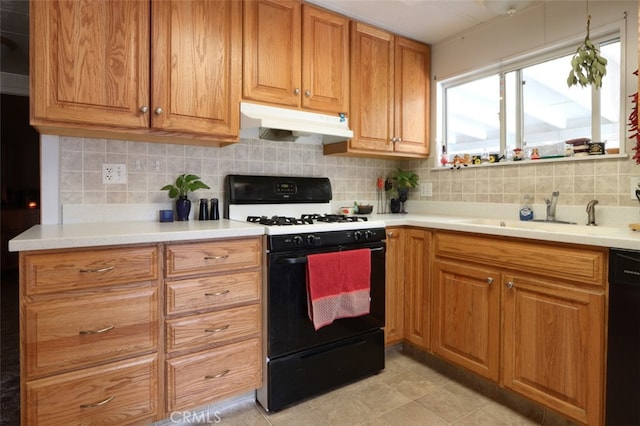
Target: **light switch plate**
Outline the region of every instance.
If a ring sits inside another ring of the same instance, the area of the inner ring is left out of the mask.
[[[423,182],[421,183],[420,184],[420,194],[421,196],[430,197],[433,195],[432,192],[432,183],[430,182]]]
[[[102,164],[102,180],[103,184],[127,184],[127,177],[126,164],[106,163]]]

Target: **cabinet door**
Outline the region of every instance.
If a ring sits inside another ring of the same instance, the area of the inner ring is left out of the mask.
[[[503,362],[504,386],[558,411],[583,424],[602,424],[602,403],[603,399],[605,299],[603,294],[576,290],[557,286],[545,281],[528,279],[520,277],[506,277],[506,287],[503,292],[504,324]]]
[[[419,154],[427,156],[429,152],[428,136],[429,132],[429,106],[430,98],[429,94],[430,82],[429,73],[430,61],[430,51],[429,46],[399,37],[396,37],[395,52],[395,119],[394,136],[399,140],[394,144],[396,152]]]
[[[325,112],[349,112],[349,19],[345,17],[308,5],[304,4],[302,11],[302,107]]]
[[[389,345],[402,341],[404,334],[404,283],[405,269],[404,265],[405,251],[405,230],[402,228],[388,228],[386,232],[386,304],[385,344]]]
[[[350,148],[379,152],[392,152],[394,148],[391,142],[394,116],[393,112],[394,102],[394,39],[392,34],[383,31],[359,22],[353,22],[351,37],[351,116],[350,124],[355,135],[350,142]]]
[[[294,107],[300,107],[301,39],[301,6],[299,0],[248,0],[244,2],[243,19],[243,98]]]
[[[500,274],[497,270],[469,264],[463,260],[455,261],[437,260],[434,264],[433,287],[434,285],[433,351],[444,358],[492,380],[497,381],[499,374],[500,314]]]
[[[404,268],[405,280],[405,322],[405,338],[410,342],[423,349],[430,349],[430,300],[431,296],[430,275],[430,261],[429,252],[431,240],[431,232],[418,229],[409,229],[406,236],[405,249],[402,256],[405,260]]]
[[[241,46],[241,3],[233,0],[217,1],[168,0],[153,2],[153,34],[152,41],[153,63],[153,89],[150,115],[152,128],[183,132],[220,135],[234,137],[238,135],[241,74],[240,58]]]
[[[136,128],[149,126],[148,115],[141,112],[139,108],[148,104],[149,94],[149,13],[150,3],[145,1],[123,1],[97,0],[89,2],[54,0],[30,2],[31,52],[31,120],[34,125],[50,120],[62,122],[112,125]]]

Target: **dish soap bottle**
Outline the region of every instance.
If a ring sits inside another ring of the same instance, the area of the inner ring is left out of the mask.
[[[519,215],[521,221],[530,221],[534,219],[533,211],[531,207],[531,197],[529,194],[525,194],[523,198],[523,204],[520,210]]]

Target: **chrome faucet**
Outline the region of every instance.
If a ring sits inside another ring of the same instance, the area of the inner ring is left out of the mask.
[[[597,226],[595,214],[595,205],[598,204],[598,200],[594,199],[595,200],[592,200],[587,204],[586,211],[588,215],[587,226]]]
[[[559,191],[554,191],[553,190],[551,199],[545,199],[546,207],[546,221],[550,221],[554,223],[555,219],[557,200],[559,195]]]

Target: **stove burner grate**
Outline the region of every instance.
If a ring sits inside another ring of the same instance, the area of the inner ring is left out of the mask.
[[[348,216],[340,214],[302,214],[300,218],[289,217],[285,216],[274,216],[270,217],[264,216],[247,216],[247,222],[270,226],[278,226],[301,225],[321,223],[333,223],[356,222],[362,222],[367,221],[367,217],[359,216]]]

